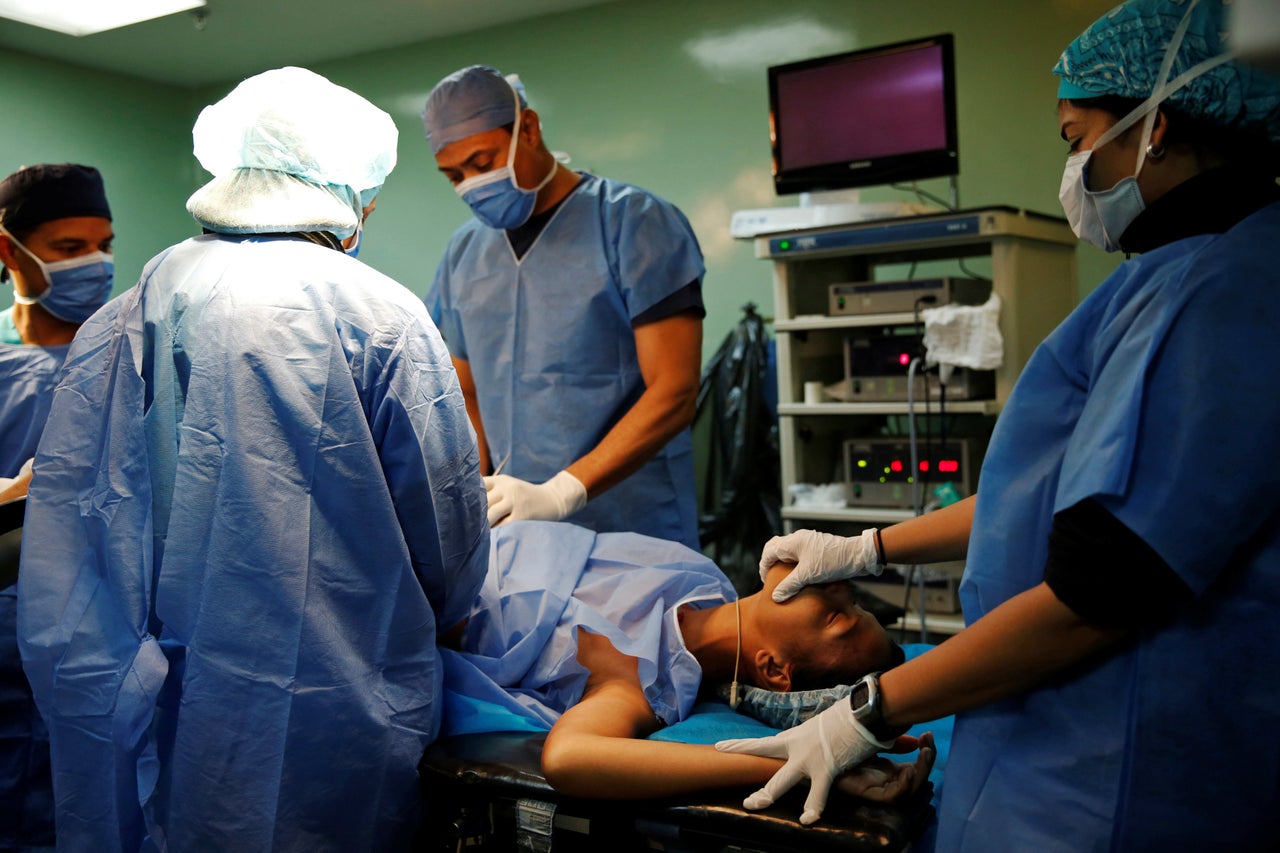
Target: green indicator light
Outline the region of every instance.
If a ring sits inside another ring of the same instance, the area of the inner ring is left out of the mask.
[[[779,241],[779,249],[782,251],[786,251],[790,249],[792,245],[790,240],[784,239]]]
[[[883,484],[887,482],[887,479],[884,477],[879,477],[879,482]]]
[[[868,464],[866,459],[860,459],[857,463],[857,467],[862,468],[866,468]]]
[[[891,472],[891,468],[886,466],[883,470],[886,475],[890,474]]]

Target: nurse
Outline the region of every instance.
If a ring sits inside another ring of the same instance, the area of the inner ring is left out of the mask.
[[[8,499],[17,495],[4,489],[34,455],[46,419],[53,389],[69,344],[81,324],[108,300],[113,286],[112,219],[101,176],[95,168],[73,164],[41,164],[21,168],[0,182],[0,280],[11,280],[14,288],[14,305],[0,313],[0,489]]]
[[[70,850],[401,850],[413,841],[419,808],[417,762],[440,728],[442,672],[435,637],[465,616],[486,572],[489,537],[476,448],[450,358],[421,302],[400,285],[349,256],[373,195],[396,163],[397,132],[390,116],[354,93],[302,68],[282,68],[250,78],[200,114],[193,132],[196,157],[215,176],[188,199],[187,208],[205,232],[153,257],[138,283],[88,320],[71,346],[36,459],[24,530],[17,625],[24,667],[50,733],[58,846]]]
[[[1280,429],[1280,397],[1274,390],[1280,355],[1278,144],[1280,140],[1280,82],[1230,59],[1219,37],[1226,30],[1222,0],[1132,0],[1104,16],[1068,47],[1059,61],[1059,129],[1070,150],[1060,193],[1069,221],[1082,240],[1131,255],[1034,353],[998,421],[975,500],[847,541],[805,530],[768,544],[762,562],[800,558],[802,583],[851,576],[876,565],[968,557],[961,592],[967,628],[929,653],[857,685],[850,699],[775,739],[721,744],[722,748],[788,758],[788,765],[746,804],[762,808],[806,776],[812,781],[802,822],[818,819],[831,777],[891,742],[907,725],[959,711],[939,810],[938,850],[1274,850],[1280,838],[1276,807],[1280,800],[1280,620],[1280,469],[1269,463]]]
[[[526,105],[522,85],[485,66],[469,66],[446,77],[430,92],[423,114],[427,137],[439,168],[476,215],[453,234],[425,302],[450,348],[480,445],[491,524],[524,519],[565,520],[600,531],[634,531],[698,547],[695,488],[690,431],[698,388],[703,308],[700,289],[704,270],[699,246],[687,220],[674,206],[637,187],[563,168],[545,146],[539,116]]]

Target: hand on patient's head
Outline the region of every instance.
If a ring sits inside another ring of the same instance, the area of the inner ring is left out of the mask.
[[[775,601],[782,602],[793,596],[805,585],[843,580],[862,574],[878,574],[881,568],[875,542],[875,529],[867,529],[859,537],[843,537],[812,530],[802,530],[769,540],[764,547],[759,566],[762,581],[766,580],[770,568],[779,562],[793,562],[797,569],[776,586],[772,594]]]

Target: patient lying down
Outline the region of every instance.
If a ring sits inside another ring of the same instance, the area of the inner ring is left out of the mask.
[[[522,521],[494,529],[489,576],[454,653],[445,652],[447,689],[552,727],[542,754],[543,772],[555,788],[573,796],[614,798],[674,796],[717,787],[760,787],[781,766],[780,760],[717,752],[713,747],[646,740],[647,735],[688,716],[700,692],[734,679],[770,690],[788,691],[851,683],[865,673],[895,665],[902,654],[874,618],[855,604],[846,584],[811,587],[784,604],[775,603],[769,594],[790,568],[779,565],[770,572],[763,591],[735,603],[733,587],[709,559],[682,546],[634,534],[598,534],[567,524]],[[927,777],[934,758],[931,738],[900,738],[897,751],[921,750],[913,765],[874,759],[840,781],[846,793],[885,801],[917,789]]]

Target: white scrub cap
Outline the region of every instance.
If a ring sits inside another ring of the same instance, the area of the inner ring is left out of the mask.
[[[360,193],[381,186],[395,165],[398,131],[389,115],[363,98],[304,68],[284,67],[246,79],[220,101],[203,109],[193,129],[194,155],[215,178],[191,196],[186,209],[207,229],[225,233],[263,233],[297,231],[328,231],[343,239],[354,233],[360,220]]]

